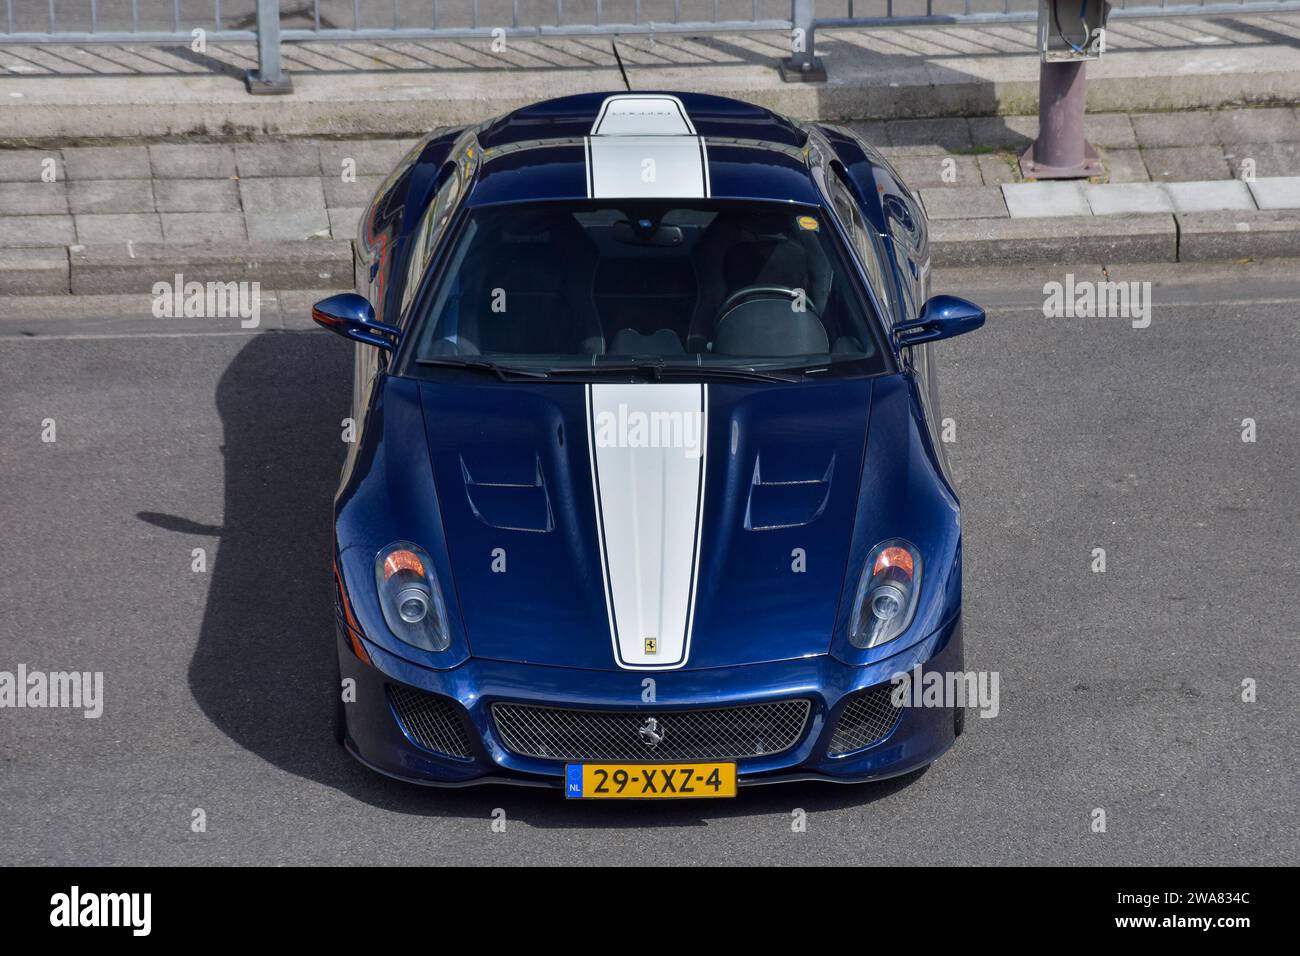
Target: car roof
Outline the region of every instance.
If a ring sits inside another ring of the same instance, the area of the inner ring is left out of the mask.
[[[598,198],[706,198],[790,201],[818,205],[822,201],[808,168],[806,132],[785,118],[759,106],[706,94],[640,92],[583,94],[540,102],[489,121],[475,131],[483,162],[468,201],[472,205],[555,199]],[[645,185],[642,174],[646,153],[656,156],[660,171],[658,185]]]

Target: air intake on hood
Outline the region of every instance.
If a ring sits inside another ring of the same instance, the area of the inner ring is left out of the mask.
[[[762,454],[756,456],[745,517],[746,530],[762,531],[802,526],[814,521],[824,510],[829,494],[835,462],[834,453],[824,468],[813,471],[810,466],[803,476],[783,476],[779,479],[763,477]]]
[[[489,481],[486,476],[476,479],[464,457],[460,457],[460,465],[469,502],[474,515],[485,524],[505,530],[537,532],[548,532],[554,529],[554,520],[539,458],[535,455],[513,475],[499,468]]]

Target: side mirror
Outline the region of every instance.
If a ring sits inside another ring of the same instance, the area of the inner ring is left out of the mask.
[[[350,339],[391,351],[395,344],[394,340],[401,335],[401,329],[376,321],[373,306],[362,296],[355,293],[341,293],[322,300],[313,306],[312,319],[324,328]]]
[[[959,335],[978,329],[984,325],[986,316],[982,308],[966,300],[951,295],[938,295],[929,299],[924,305],[920,317],[915,320],[896,325],[893,331],[899,346],[911,346]]]

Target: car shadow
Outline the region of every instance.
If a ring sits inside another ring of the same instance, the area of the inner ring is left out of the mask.
[[[330,335],[301,332],[257,334],[240,350],[218,381],[216,400],[224,435],[224,518],[220,528],[157,512],[139,512],[140,520],[178,533],[214,536],[217,541],[199,639],[187,674],[191,693],[206,717],[231,740],[283,771],[332,787],[375,807],[396,812],[441,817],[487,819],[498,806],[512,818],[541,828],[690,826],[725,817],[805,810],[810,813],[870,804],[912,784],[924,771],[862,787],[815,783],[746,788],[736,800],[584,805],[568,804],[556,790],[489,785],[449,791],[387,779],[359,765],[335,743],[331,732],[334,638],[331,581],[331,502],[345,450],[340,434],[350,389],[351,349]]]

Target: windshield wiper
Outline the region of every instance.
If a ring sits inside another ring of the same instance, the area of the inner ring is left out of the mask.
[[[674,377],[684,377],[776,382],[796,382],[801,380],[803,373],[786,370],[764,370],[726,366],[711,366],[696,364],[675,364],[658,359],[653,361],[598,364],[576,367],[552,368],[551,374],[557,376],[573,376],[597,373],[604,374],[646,373],[657,381]]]
[[[661,359],[561,367],[546,369],[535,369],[499,364],[483,359],[471,359],[449,356],[416,359],[416,364],[423,367],[441,367],[465,369],[493,374],[504,381],[515,380],[520,378],[543,379],[554,377],[573,377],[597,374],[645,374],[658,382],[668,378],[694,378],[768,382],[797,382],[803,379],[803,372],[788,370],[767,370],[739,367],[668,363]]]
[[[505,381],[521,378],[544,379],[549,377],[549,373],[544,370],[523,368],[516,366],[502,365],[482,359],[468,359],[453,357],[431,357],[416,359],[416,365],[423,367],[439,367],[464,369],[490,373]]]
[[[665,367],[661,361],[651,362],[626,362],[597,364],[578,366],[567,366],[549,369],[551,375],[563,377],[596,374],[613,374],[646,373],[657,379]]]
[[[768,370],[740,367],[699,365],[695,366],[677,365],[666,365],[660,370],[665,377],[675,375],[708,378],[771,382],[800,382],[803,376],[801,372],[789,370]]]

